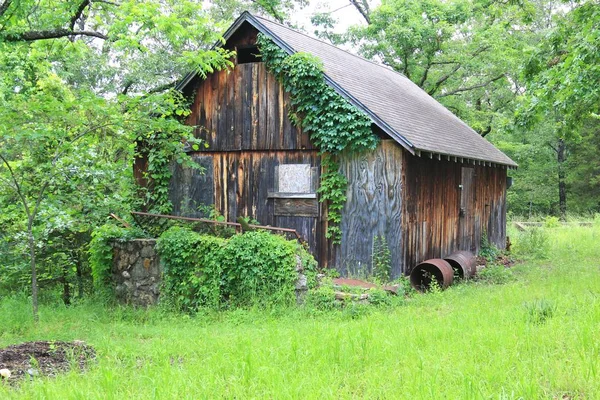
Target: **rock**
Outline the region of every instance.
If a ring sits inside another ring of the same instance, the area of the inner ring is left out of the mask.
[[[39,375],[39,371],[38,370],[33,368],[30,368],[26,371],[29,376],[33,378],[35,376]]]
[[[130,276],[129,272],[125,271],[124,272],[123,270],[122,275],[125,279],[130,279],[131,276]]]

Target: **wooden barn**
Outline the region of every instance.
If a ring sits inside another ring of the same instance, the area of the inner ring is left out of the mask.
[[[279,24],[246,12],[240,16],[224,35],[225,47],[236,50],[235,68],[213,73],[203,79],[194,74],[188,75],[179,85],[179,89],[194,101],[187,123],[196,126],[196,136],[208,142],[208,148],[191,154],[195,161],[204,167],[204,174],[179,168],[175,170],[170,189],[175,214],[198,216],[197,206],[201,204],[212,206],[229,221],[236,221],[239,216],[250,217],[264,225],[296,229],[307,242],[321,266],[337,268],[342,274],[370,271],[374,237],[385,237],[391,254],[393,276],[408,272],[418,263],[431,257],[443,257],[457,250],[478,251],[482,235],[486,233],[491,243],[501,248],[505,247],[507,170],[517,166],[514,162],[403,75]],[[327,227],[326,206],[320,203],[316,192],[321,171],[320,155],[306,134],[292,124],[288,117],[290,99],[273,75],[268,73],[258,54],[256,39],[260,31],[288,53],[306,52],[317,56],[323,63],[326,82],[371,119],[373,134],[382,138],[374,151],[342,157],[341,168],[348,181],[347,198],[341,221],[342,243],[334,246],[325,236]]]

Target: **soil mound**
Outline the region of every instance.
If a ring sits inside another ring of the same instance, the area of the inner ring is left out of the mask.
[[[16,381],[25,378],[29,378],[33,379],[37,376],[55,376],[56,374],[65,372],[75,367],[83,369],[95,358],[95,350],[81,341],[66,342],[58,341],[37,341],[19,344],[0,349],[0,369],[8,369],[11,375],[8,381]]]

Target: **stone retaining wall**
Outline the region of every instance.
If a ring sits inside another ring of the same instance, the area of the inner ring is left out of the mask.
[[[119,301],[130,304],[141,306],[148,306],[157,303],[160,294],[159,290],[162,272],[159,258],[155,250],[156,240],[152,239],[137,239],[128,241],[115,241],[112,243],[113,247],[113,263],[112,274],[116,297]]]

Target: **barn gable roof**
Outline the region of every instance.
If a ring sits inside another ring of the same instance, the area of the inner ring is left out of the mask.
[[[303,52],[310,53],[320,58],[323,63],[325,81],[341,95],[370,117],[374,123],[410,152],[419,155],[424,152],[431,155],[446,156],[513,167],[518,165],[406,77],[386,67],[374,63],[273,21],[244,12],[224,34],[225,40],[229,39],[240,27],[244,22],[248,22],[260,32],[267,36],[288,53]],[[195,74],[190,74],[177,86],[180,90],[190,82]]]

